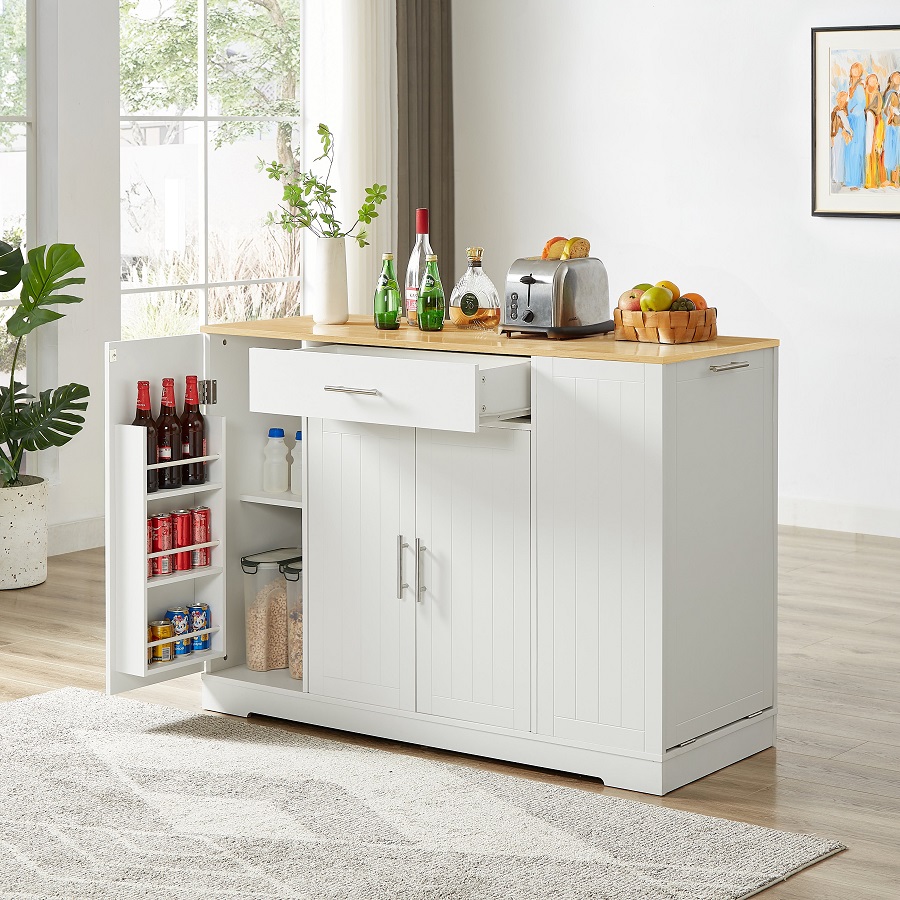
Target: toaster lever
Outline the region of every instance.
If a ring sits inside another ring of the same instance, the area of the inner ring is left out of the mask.
[[[534,278],[531,274],[527,274],[522,276],[519,280],[523,284],[529,285],[538,283],[537,279]]]

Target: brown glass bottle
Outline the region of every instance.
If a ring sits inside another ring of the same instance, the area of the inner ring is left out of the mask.
[[[151,464],[157,463],[157,428],[152,416],[150,398],[149,381],[138,381],[137,386],[137,398],[135,418],[131,424],[135,426],[143,426],[147,433],[147,448],[146,463]],[[152,469],[147,471],[147,482],[146,489],[147,493],[157,492],[158,488],[158,470]]]
[[[199,410],[198,377],[190,374],[186,377],[185,400],[181,423],[182,458],[186,460],[207,455],[206,450],[205,421]],[[182,482],[186,485],[200,485],[206,482],[206,462],[186,464],[182,468]]]
[[[182,458],[181,426],[175,408],[174,378],[164,378],[160,411],[157,421],[157,456],[159,462],[177,461]],[[182,472],[180,466],[170,466],[159,469],[159,489],[173,489],[182,487]]]

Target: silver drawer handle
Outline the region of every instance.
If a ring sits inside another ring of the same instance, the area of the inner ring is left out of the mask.
[[[415,546],[415,574],[414,581],[416,589],[416,598],[418,602],[422,602],[422,594],[426,592],[427,588],[420,583],[421,563],[420,557],[422,552],[427,549],[420,539],[416,537]]]
[[[402,591],[410,586],[403,581],[402,568],[402,551],[409,546],[408,542],[405,542],[402,535],[397,535],[397,599],[402,601]]]
[[[380,392],[376,389],[368,389],[334,385],[325,385],[324,390],[326,391],[366,395],[373,396],[378,396]]]
[[[708,369],[712,372],[720,372],[729,371],[740,368],[749,367],[750,363],[745,361],[741,362],[731,362],[726,365],[711,365]]]

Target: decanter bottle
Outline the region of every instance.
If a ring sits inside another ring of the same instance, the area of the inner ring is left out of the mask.
[[[451,322],[461,328],[473,328],[491,330],[496,329],[500,323],[501,313],[500,298],[495,286],[482,268],[483,247],[467,248],[468,267],[451,292],[449,311]]]

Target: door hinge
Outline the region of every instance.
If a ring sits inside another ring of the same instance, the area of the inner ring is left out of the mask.
[[[198,380],[199,403],[205,405],[217,404],[217,381],[213,379],[208,380]]]

